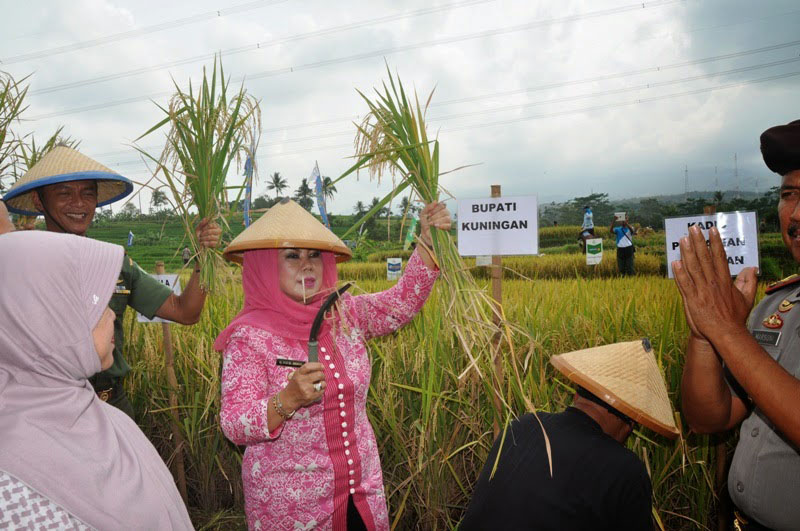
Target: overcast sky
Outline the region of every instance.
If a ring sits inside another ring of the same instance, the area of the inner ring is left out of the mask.
[[[246,90],[261,101],[263,129],[258,155],[260,180],[254,193],[265,193],[267,176],[279,171],[294,189],[318,161],[323,175],[339,176],[352,162],[353,121],[366,110],[355,89],[366,91],[386,80],[384,61],[423,97],[436,88],[428,115],[430,132],[439,136],[443,170],[467,164],[480,164],[442,177],[443,185],[458,198],[489,196],[489,185],[502,184],[504,195],[538,194],[541,202],[558,201],[595,192],[608,192],[612,198],[684,192],[684,168],[688,166],[689,190],[736,189],[734,154],[742,190],[765,190],[779,181],[762,162],[757,137],[768,127],[800,118],[800,4],[795,0],[664,0],[643,3],[630,0],[399,0],[327,0],[196,0],[189,2],[95,0],[2,2],[0,69],[19,77],[32,73],[24,129],[42,140],[63,124],[67,135],[81,140],[80,150],[139,183],[149,175],[130,143],[163,116],[152,100],[164,104],[172,90],[172,79],[185,88],[221,50],[226,73],[244,80]],[[364,174],[341,183],[329,211],[349,214],[356,201],[387,193]],[[160,150],[160,137],[151,135],[140,143],[156,156]],[[149,191],[141,199],[146,211]]]

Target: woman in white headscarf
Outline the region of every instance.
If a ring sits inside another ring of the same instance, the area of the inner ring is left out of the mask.
[[[129,417],[99,400],[87,379],[109,363],[113,344],[113,316],[107,308],[121,267],[123,252],[121,247],[79,237],[43,232],[15,232],[0,236],[0,423],[0,528],[9,523],[17,528],[35,524],[38,529],[49,523],[61,528],[192,530],[192,524],[170,474],[154,447]]]

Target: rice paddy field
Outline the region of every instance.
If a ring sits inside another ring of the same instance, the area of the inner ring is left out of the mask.
[[[646,464],[653,483],[653,515],[660,529],[716,529],[719,501],[714,492],[717,462],[732,445],[734,434],[719,438],[691,435],[679,415],[679,385],[687,331],[678,290],[661,273],[663,260],[644,243],[636,255],[637,277],[616,279],[614,253],[608,253],[599,269],[585,271],[582,254],[560,251],[551,256],[504,260],[508,269],[503,282],[503,306],[506,318],[520,328],[503,350],[503,380],[488,372],[489,362],[459,378],[469,361],[447,329],[447,291],[439,285],[421,313],[408,326],[394,334],[369,342],[374,367],[367,409],[379,444],[391,521],[395,529],[455,530],[471,495],[472,489],[493,441],[493,422],[502,424],[532,408],[556,412],[570,403],[573,389],[548,365],[551,355],[597,345],[646,337],[651,339],[683,432],[678,441],[669,441],[645,429],[635,432],[627,444]],[[215,336],[242,307],[242,292],[236,271],[208,300],[200,323],[192,327],[172,325],[179,393],[177,413],[185,441],[184,458],[191,511],[196,527],[204,529],[245,529],[240,469],[242,449],[227,442],[218,426],[220,355],[211,348]],[[160,325],[138,325],[130,311],[126,323],[126,355],[134,369],[126,381],[142,428],[167,462],[174,465],[174,446]],[[389,287],[383,262],[340,264],[340,279],[356,280],[356,292],[375,292]],[[495,391],[507,405],[499,414],[491,401]],[[481,285],[488,283],[483,273],[476,275]]]

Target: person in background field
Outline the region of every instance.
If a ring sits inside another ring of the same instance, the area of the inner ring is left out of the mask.
[[[624,445],[637,422],[669,438],[679,435],[665,383],[647,339],[598,347],[555,356],[550,360],[556,369],[578,386],[572,405],[562,412],[527,414],[512,422],[505,433],[496,439],[481,473],[464,517],[459,527],[459,531],[508,530],[530,530],[557,531],[567,530],[634,531],[652,530],[652,489],[647,467]]]
[[[720,235],[716,227],[709,230],[710,250],[701,231],[691,226],[688,236],[680,241],[681,260],[672,263],[675,279],[681,294],[690,331],[681,386],[683,413],[692,430],[698,433],[715,433],[741,427],[728,478],[728,490],[735,507],[735,525],[737,529],[800,530],[800,363],[800,276],[794,275],[767,288],[765,297],[751,312],[758,287],[754,268],[746,268],[732,281]],[[795,261],[800,263],[800,124],[799,120],[786,125],[770,128],[761,135],[761,149],[766,166],[782,176],[778,213],[783,241]]]
[[[190,250],[187,245],[183,250],[182,253],[182,257],[184,266],[188,265],[192,255]]]
[[[113,362],[114,338],[114,314],[108,306],[123,261],[122,247],[71,235],[19,231],[0,236],[0,426],[0,529],[133,529],[188,530],[194,528],[171,475],[156,450],[132,420],[122,412],[100,401],[87,379]]]
[[[586,253],[586,242],[587,240],[595,237],[595,234],[593,220],[593,215],[590,206],[586,205],[584,208],[584,217],[579,234],[578,241],[583,253]]]
[[[389,521],[377,444],[365,410],[371,366],[364,341],[393,332],[406,324],[422,308],[440,272],[426,249],[431,247],[431,228],[450,230],[451,218],[443,203],[431,203],[420,212],[421,239],[397,284],[384,292],[354,296],[345,293],[327,316],[322,302],[337,288],[336,262],[349,259],[353,253],[335,235],[299,205],[287,199],[272,208],[235,239],[223,253],[228,259],[243,261],[242,281],[245,295],[244,309],[217,338],[214,348],[224,352],[220,424],[225,435],[236,445],[246,445],[242,466],[247,521],[249,529],[389,530]],[[318,352],[319,362],[309,361],[310,338],[315,317],[319,316]]]
[[[593,219],[593,214],[590,206],[585,204],[584,209],[584,213],[583,222],[581,228],[581,232],[590,234],[593,236],[595,235]]]
[[[2,234],[14,231],[14,226],[11,220],[7,209],[4,202],[0,200],[0,234]]]
[[[635,234],[635,230],[628,224],[627,213],[625,218],[620,221],[620,226],[615,227],[616,219],[612,220],[609,230],[616,236],[617,261],[618,271],[622,276],[632,276],[635,274],[634,265],[634,259],[635,247],[631,238]]]
[[[48,231],[85,236],[94,217],[96,208],[112,203],[127,196],[133,189],[130,181],[97,162],[68,147],[58,145],[49,152],[9,189],[3,199],[11,212],[34,216],[43,213]],[[114,294],[110,305],[116,316],[114,362],[110,368],[94,376],[90,380],[101,399],[121,409],[133,417],[133,409],[124,391],[123,380],[130,368],[122,354],[124,337],[122,324],[125,310],[129,305],[148,318],[156,316],[183,324],[192,324],[198,322],[206,295],[199,282],[199,266],[195,265],[195,271],[180,296],[174,295],[171,290],[143,271],[130,257],[125,256]],[[203,220],[197,226],[197,237],[200,245],[211,248],[219,244],[221,230],[216,223]]]

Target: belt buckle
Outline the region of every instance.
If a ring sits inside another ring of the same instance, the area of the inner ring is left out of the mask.
[[[109,389],[98,391],[97,394],[100,400],[107,403],[111,396],[113,389],[114,388],[109,388]]]

